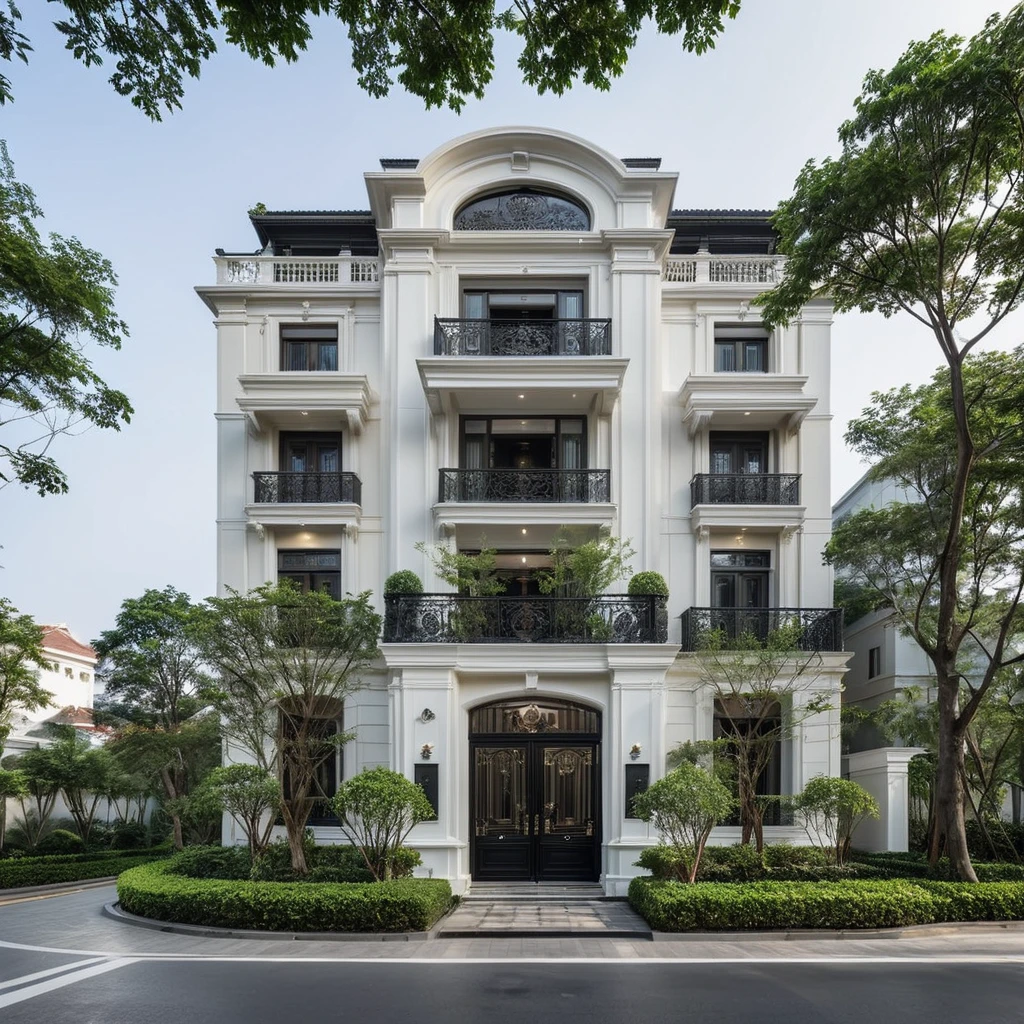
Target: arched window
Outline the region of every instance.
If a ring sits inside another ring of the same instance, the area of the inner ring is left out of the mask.
[[[520,698],[500,701],[475,708],[470,712],[470,731],[472,735],[559,733],[600,734],[600,713],[594,709],[568,701],[546,698],[526,699]]]
[[[453,225],[455,230],[533,230],[590,231],[590,215],[581,203],[568,197],[526,188],[521,188],[475,198],[461,207],[455,215]]]

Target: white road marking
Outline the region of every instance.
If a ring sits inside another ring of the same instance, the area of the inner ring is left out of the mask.
[[[114,960],[110,960],[79,970],[7,993],[0,996],[0,1009],[34,998],[87,979],[137,962],[132,958],[119,958]]]
[[[698,956],[616,957],[456,957],[306,956],[247,956],[220,954],[143,953],[105,953],[21,944],[0,940],[0,947],[50,953],[92,954],[100,958],[121,957],[123,962],[238,963],[391,964],[459,965],[498,965],[530,964],[537,965],[593,964],[602,966],[617,965],[743,965],[795,964],[808,965],[906,964],[925,965],[994,964],[1024,964],[1024,954],[977,954],[885,956],[878,955],[755,957],[702,957]]]
[[[82,960],[26,975],[11,980],[0,982],[0,990],[30,983],[39,979],[90,965],[108,959],[104,957],[95,957],[87,960]]]

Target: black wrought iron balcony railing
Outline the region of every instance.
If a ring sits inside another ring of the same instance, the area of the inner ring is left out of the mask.
[[[346,503],[361,504],[361,480],[352,472],[331,473],[327,472],[254,472],[254,499],[256,503]]]
[[[385,597],[384,643],[662,643],[667,641],[667,615],[665,598],[657,596],[602,595],[592,598],[526,597],[469,597],[456,594],[392,594]]]
[[[711,646],[727,649],[742,648],[750,638],[763,642],[772,634],[784,627],[793,629],[793,646],[802,651],[844,651],[843,612],[841,608],[714,608],[692,607],[682,613],[681,650],[686,651],[699,651]]]
[[[611,356],[611,321],[607,319],[570,319],[528,320],[435,318],[434,353],[440,356]]]
[[[800,503],[800,474],[696,474],[691,481],[691,507],[703,504],[795,505]]]
[[[439,502],[452,502],[607,503],[610,499],[610,474],[608,470],[579,469],[575,470],[536,469],[522,470],[491,469],[440,469],[439,474]]]

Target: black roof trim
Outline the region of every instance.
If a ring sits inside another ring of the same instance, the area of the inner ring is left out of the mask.
[[[340,210],[336,211],[269,211],[258,214],[250,214],[250,219],[263,247],[270,245],[279,253],[286,249],[295,250],[295,255],[321,255],[334,254],[343,249],[350,249],[354,255],[375,255],[379,252],[375,220],[369,210]]]
[[[737,219],[752,220],[769,220],[776,212],[772,210],[738,209],[729,209],[703,209],[673,210],[669,215],[669,220],[733,220]]]
[[[628,168],[632,169],[659,170],[661,165],[662,157],[628,157],[622,159],[622,163]]]
[[[418,166],[419,160],[415,158],[380,158],[379,162],[382,170],[403,169],[414,169]]]

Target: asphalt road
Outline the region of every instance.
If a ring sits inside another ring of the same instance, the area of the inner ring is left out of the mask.
[[[803,1021],[830,1024],[909,1022],[1007,1022],[1022,1019],[1021,964],[831,963],[666,963],[570,961],[563,964],[425,963],[412,961],[312,962],[136,961],[112,958],[24,985],[0,989],[0,1018],[7,1024],[220,1024],[305,1021],[351,1021],[369,1024],[536,1024],[656,1022],[798,1024]]]

